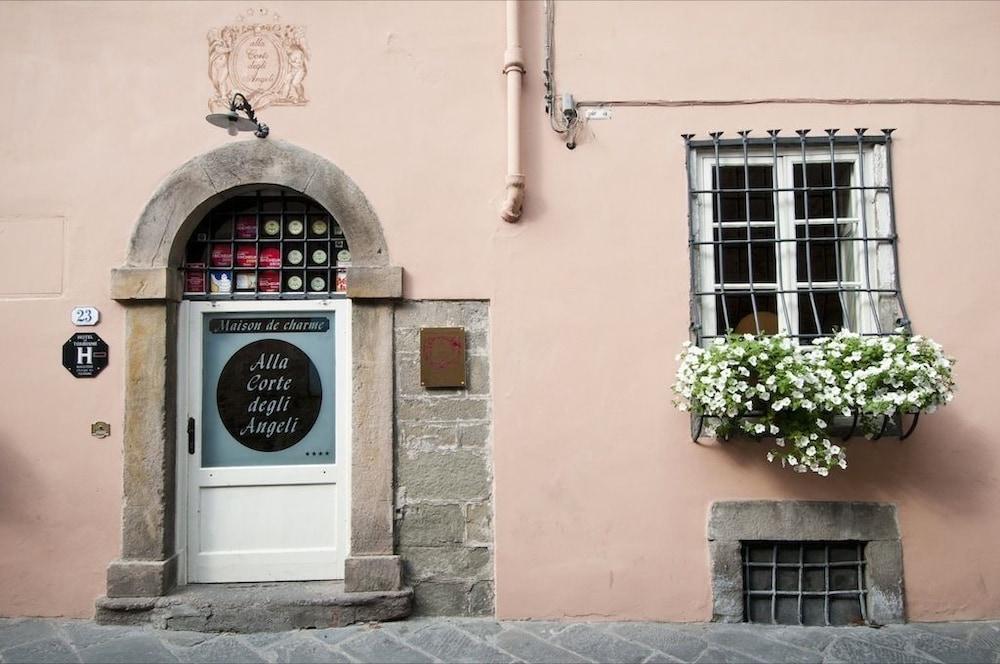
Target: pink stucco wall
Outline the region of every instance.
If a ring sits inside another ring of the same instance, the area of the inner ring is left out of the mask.
[[[494,412],[497,609],[499,616],[703,620],[711,616],[705,522],[711,501],[743,497],[890,501],[900,506],[909,618],[935,620],[1000,616],[1000,536],[1000,457],[992,414],[1000,364],[990,335],[1000,324],[986,272],[1000,238],[990,195],[1000,171],[999,107],[907,105],[770,105],[615,110],[613,120],[596,123],[574,152],[567,151],[542,115],[542,5],[524,2],[522,24],[527,60],[524,135],[527,200],[523,223],[509,227],[498,220],[504,170],[503,4],[450,2],[437,4],[275,3],[283,19],[307,26],[311,53],[306,107],[265,109],[273,134],[335,161],[362,187],[383,223],[393,263],[405,267],[407,298],[490,298]],[[203,121],[209,89],[205,33],[247,9],[244,3],[0,4],[0,54],[5,90],[0,221],[63,217],[61,293],[0,296],[0,615],[90,615],[120,538],[123,314],[108,296],[109,270],[122,262],[131,226],[160,180],[185,160],[232,140]],[[904,296],[916,329],[939,340],[958,358],[959,395],[952,405],[924,421],[907,443],[855,441],[848,473],[824,480],[769,467],[753,444],[695,446],[688,441],[686,417],[669,406],[674,354],[688,332],[688,273],[683,131],[856,126],[896,127],[894,170]],[[1000,99],[1000,4],[778,4],[568,3],[558,3],[556,72],[560,88],[582,98],[920,97]],[[112,348],[111,366],[94,380],[75,380],[59,365],[59,348],[72,332],[68,310],[79,303],[99,306],[104,318],[97,330]],[[90,438],[88,425],[98,419],[112,422],[112,438]],[[32,269],[26,250],[16,269]]]

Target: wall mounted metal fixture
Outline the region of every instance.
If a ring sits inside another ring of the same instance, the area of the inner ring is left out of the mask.
[[[258,121],[251,105],[244,95],[235,92],[230,103],[230,109],[228,113],[217,113],[206,116],[206,120],[211,124],[228,130],[229,135],[234,136],[240,131],[253,131],[258,138],[266,138],[269,133],[269,127],[265,124]],[[241,117],[236,111],[243,111],[247,117]]]
[[[563,135],[566,140],[566,147],[571,150],[576,147],[576,132],[578,128],[578,122],[577,105],[571,94],[563,94],[562,99],[562,105],[561,114],[557,107],[556,99],[557,95],[554,68],[554,37],[555,5],[554,0],[545,0],[544,7],[546,27],[545,38],[545,63],[543,72],[545,88],[545,111],[549,118],[552,130]]]

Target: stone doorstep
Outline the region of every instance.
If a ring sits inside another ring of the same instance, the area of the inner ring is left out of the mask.
[[[346,592],[342,581],[222,584],[195,584],[179,587],[167,595],[158,597],[99,598],[96,603],[95,623],[106,625],[146,625],[161,629],[213,632],[269,632],[302,629],[339,627],[361,622],[383,622],[406,618],[411,613],[413,596],[411,587],[395,591],[361,592]]]

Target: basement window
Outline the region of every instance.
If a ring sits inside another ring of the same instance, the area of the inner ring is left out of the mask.
[[[824,542],[779,542],[753,541],[742,543],[745,622],[792,625],[827,626],[858,625],[867,623],[865,576],[865,543],[856,541]]]

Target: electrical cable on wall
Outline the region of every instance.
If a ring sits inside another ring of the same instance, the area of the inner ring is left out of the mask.
[[[573,149],[577,146],[575,142],[579,119],[572,95],[568,94],[563,94],[562,113],[557,112],[555,101],[556,97],[556,86],[554,74],[554,15],[555,9],[554,0],[546,0],[544,5],[546,24],[545,49],[545,67],[543,72],[546,92],[545,97],[545,111],[549,117],[551,127],[556,132],[565,135],[567,148]]]
[[[567,148],[572,149],[576,148],[576,139],[582,127],[579,108],[637,107],[675,107],[732,106],[774,104],[866,105],[904,105],[1000,106],[1000,100],[992,99],[928,98],[803,98],[797,97],[700,100],[688,99],[626,99],[574,101],[573,95],[563,93],[561,113],[556,107],[557,92],[554,71],[554,46],[555,0],[545,0],[544,6],[546,26],[545,41],[545,67],[543,72],[545,84],[545,112],[549,116],[551,128],[565,137]]]

